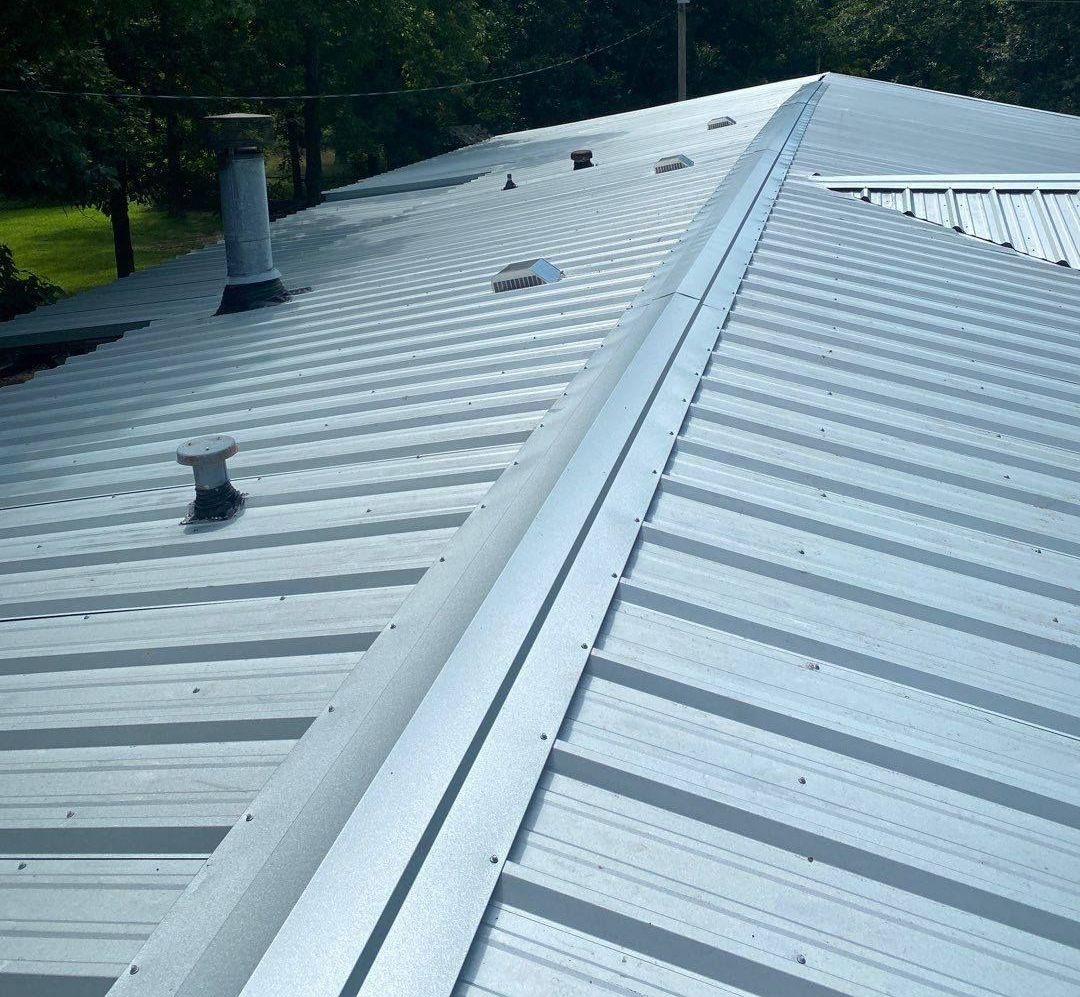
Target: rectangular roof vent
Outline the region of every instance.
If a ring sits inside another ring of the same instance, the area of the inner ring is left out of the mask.
[[[708,123],[708,130],[713,130],[733,125],[737,122],[731,116],[722,116],[711,119]]]
[[[563,272],[545,259],[539,258],[509,264],[492,277],[492,288],[495,293],[555,283],[563,278]]]
[[[656,174],[660,174],[682,169],[687,168],[693,165],[693,161],[685,155],[680,154],[673,156],[665,157],[656,163],[654,169]]]

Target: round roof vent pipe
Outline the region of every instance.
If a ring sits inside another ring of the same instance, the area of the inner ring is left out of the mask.
[[[506,176],[506,181],[504,186],[501,190],[506,191],[516,189],[518,185],[513,181],[512,174],[508,173]]]
[[[214,435],[189,440],[178,447],[176,457],[178,464],[192,467],[195,481],[195,501],[189,506],[187,517],[182,521],[183,525],[202,522],[224,521],[233,518],[244,504],[244,495],[235,488],[230,481],[225,461],[239,450],[235,438],[225,435]]]
[[[592,150],[586,149],[580,149],[572,152],[570,157],[573,163],[573,169],[578,170],[592,167],[595,165],[592,160]]]
[[[217,314],[226,314],[279,303],[290,299],[272,257],[265,167],[263,149],[272,135],[272,120],[269,115],[234,113],[210,116],[204,119],[208,141],[218,158],[221,206],[227,266],[227,281]]]

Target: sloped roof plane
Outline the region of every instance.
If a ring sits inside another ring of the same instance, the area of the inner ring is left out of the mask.
[[[796,81],[583,126],[606,157],[603,169],[571,173],[567,129],[546,129],[535,167],[518,171],[520,189],[504,194],[498,182],[329,204],[276,223],[277,260],[291,282],[314,289],[287,306],[239,316],[212,318],[224,271],[219,246],[192,254],[170,266],[11,322],[26,332],[150,316],[149,326],[3,394],[3,648],[5,824],[0,826],[12,878],[0,897],[9,932],[0,934],[0,984],[55,994],[106,991],[118,974],[153,987],[153,967],[127,972],[140,946],[191,883],[204,896],[226,870],[242,891],[257,867],[247,840],[240,845],[249,860],[203,865],[233,826],[274,848],[291,824],[287,806],[247,809],[305,732],[330,720],[334,737],[378,712],[390,739],[425,692],[422,676],[394,689],[411,697],[393,709],[378,701],[380,675],[368,653],[424,575],[456,572],[467,563],[445,549],[520,449],[683,234],[697,210]],[[174,463],[175,446],[191,436],[218,431],[233,433],[241,447],[229,467],[249,499],[244,514],[224,527],[181,527],[191,494],[190,471]],[[489,277],[510,261],[551,254],[567,276],[539,293],[493,295]],[[336,792],[342,814],[313,802],[328,842],[359,794],[320,779],[318,765],[297,755],[290,764],[306,785],[285,791],[290,806]],[[675,181],[657,191],[652,162],[675,140],[709,153],[693,186]],[[708,135],[707,116],[736,106],[745,125]],[[356,671],[355,710],[340,701]],[[306,866],[288,862],[298,894]],[[252,918],[241,909],[237,929],[252,935]],[[532,135],[501,144],[536,147]]]
[[[323,291],[237,323],[161,322],[49,376],[21,397],[47,406],[49,383],[71,385],[73,407],[34,435],[11,477],[11,534],[47,573],[28,573],[5,627],[25,643],[8,680],[38,697],[49,720],[13,724],[11,763],[53,767],[73,814],[43,827],[41,802],[10,841],[54,848],[12,868],[48,929],[16,954],[9,981],[127,995],[646,994],[1072,994],[1080,985],[1080,805],[1076,785],[1080,437],[1080,298],[1077,274],[832,194],[814,176],[1047,175],[1074,168],[1080,123],[1068,117],[831,75],[500,139],[389,176],[375,193],[297,216],[309,245],[295,257],[316,285],[319,215],[348,219],[356,232],[322,251]],[[164,532],[162,521],[187,492],[158,457],[172,428],[210,422],[252,442],[244,469],[260,515],[199,538]],[[544,256],[566,273],[557,284],[496,296],[484,283],[506,263]],[[95,377],[151,386],[143,398],[97,415]],[[82,922],[83,949],[58,927],[76,889],[106,918]],[[601,168],[572,174],[558,145],[590,144]],[[652,164],[676,147],[695,167],[656,178]],[[464,216],[482,240],[455,269]],[[390,191],[468,172],[480,177],[454,187]],[[173,397],[185,364],[195,364],[192,398]],[[191,651],[178,635],[195,618],[206,630]],[[182,587],[209,565],[224,581]],[[497,191],[505,165],[520,188]],[[61,779],[79,771],[83,801]],[[739,124],[709,132],[718,113]]]

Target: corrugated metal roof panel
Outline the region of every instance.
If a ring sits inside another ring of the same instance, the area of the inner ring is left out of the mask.
[[[215,294],[191,289],[221,287],[219,249],[193,254],[159,274],[26,317],[26,327],[153,318],[148,327],[0,395],[7,460],[0,481],[4,547],[0,684],[6,705],[0,718],[3,874],[20,885],[1,935],[0,987],[100,993],[122,971],[193,876],[202,869],[199,906],[214,882],[202,862],[248,807],[383,629],[673,246],[762,122],[797,82],[596,124],[580,125],[603,154],[603,169],[569,173],[557,131],[536,148],[512,200],[491,184],[335,203],[275,224],[277,263],[290,283],[315,288],[286,306],[212,318]],[[242,516],[221,527],[180,527],[191,492],[190,471],[173,462],[176,442],[216,430],[236,435],[242,450],[229,463],[235,483],[250,495]],[[566,279],[523,295],[492,295],[489,277],[506,261],[542,255],[558,258]],[[672,178],[658,191],[651,165],[674,133],[699,162],[692,185]],[[728,106],[738,106],[741,127],[708,136],[702,120]],[[290,818],[272,808],[259,812],[259,834],[287,833]],[[294,798],[310,792],[319,775],[309,766]]]
[[[814,127],[802,145],[794,169],[827,175],[958,174],[1040,174],[1076,173],[1077,142],[1075,120],[1071,116],[877,81],[828,74],[829,89],[815,117]]]
[[[922,177],[916,175],[904,177],[823,177],[818,180],[826,188],[991,242],[1048,262],[1073,267],[1080,265],[1080,180],[1073,178],[1036,178]]]

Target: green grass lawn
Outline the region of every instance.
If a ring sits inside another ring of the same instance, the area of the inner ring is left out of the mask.
[[[98,210],[19,204],[0,201],[0,242],[10,246],[17,266],[34,272],[58,285],[68,294],[116,279],[110,223]],[[219,235],[219,220],[216,214],[208,211],[191,211],[182,219],[170,219],[164,210],[138,205],[131,205],[131,220],[136,268],[143,269],[204,244]]]

